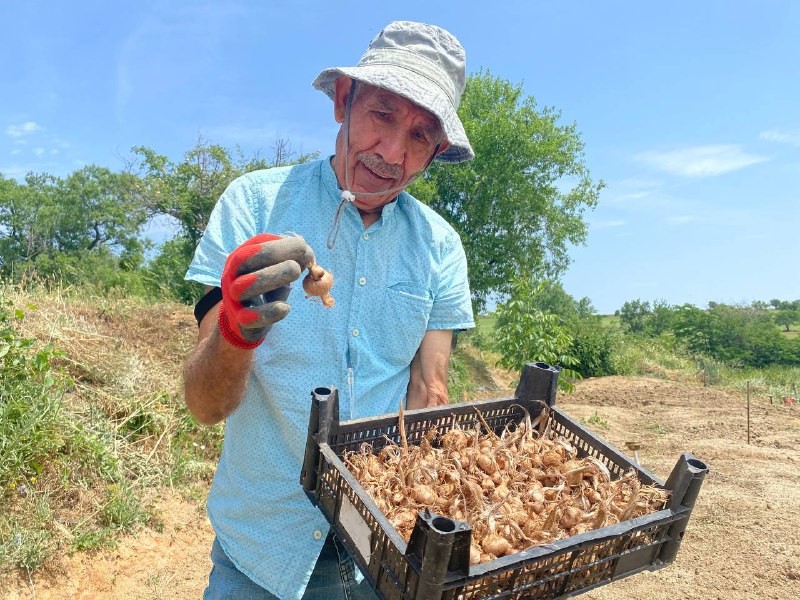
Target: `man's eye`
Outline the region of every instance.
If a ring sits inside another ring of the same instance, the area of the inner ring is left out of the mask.
[[[376,116],[380,119],[383,120],[388,120],[390,115],[387,112],[375,111]]]
[[[419,142],[428,143],[428,138],[424,131],[416,131],[413,135],[414,139]]]

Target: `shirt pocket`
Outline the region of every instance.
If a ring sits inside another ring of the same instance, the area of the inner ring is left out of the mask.
[[[425,333],[433,304],[432,295],[426,286],[414,282],[399,282],[386,288],[384,296],[384,305],[378,315],[377,337],[376,337],[378,352],[390,363],[400,367],[408,366],[415,355]]]

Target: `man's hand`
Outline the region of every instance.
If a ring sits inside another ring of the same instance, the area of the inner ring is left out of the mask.
[[[290,284],[297,279],[304,268],[315,261],[314,252],[300,236],[285,237],[269,234],[260,234],[249,239],[234,250],[228,257],[221,278],[222,301],[220,305],[218,324],[223,337],[234,346],[245,349],[255,348],[261,343],[272,325],[286,316],[291,308],[285,301],[290,291]]]

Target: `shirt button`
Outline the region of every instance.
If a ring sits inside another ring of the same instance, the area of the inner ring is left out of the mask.
[[[313,536],[315,540],[320,540],[322,537],[322,533],[320,530],[316,530],[313,532]]]
[[[356,337],[359,335],[359,330],[356,328],[352,330],[352,334],[355,338]]]
[[[360,279],[359,277],[359,283],[362,287],[363,286],[365,285],[367,280],[366,279],[365,277],[361,277]]]
[[[369,234],[365,232],[365,233],[362,234],[362,239],[367,240],[369,239]]]

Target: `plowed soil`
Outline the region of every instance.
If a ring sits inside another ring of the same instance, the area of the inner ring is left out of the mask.
[[[746,394],[657,379],[612,377],[580,381],[574,394],[560,396],[558,402],[563,409],[620,450],[632,456],[628,443],[639,443],[637,454],[642,465],[665,480],[682,452],[690,452],[708,464],[709,470],[675,563],[657,571],[642,573],[610,584],[581,596],[587,600],[692,599],[750,600],[756,598],[783,600],[800,598],[800,406],[771,405],[766,398],[751,398],[749,444]],[[122,540],[116,550],[69,556],[47,571],[36,573],[30,582],[23,576],[0,577],[0,597],[11,600],[26,599],[168,599],[201,598],[210,566],[208,555],[213,534],[201,507],[197,504],[164,492],[158,505],[164,527],[161,533],[146,529]]]

